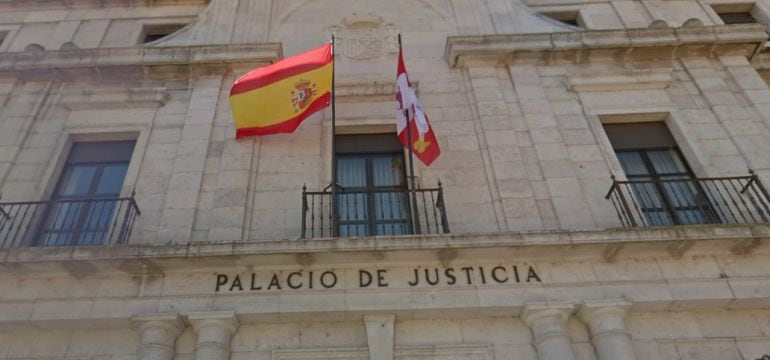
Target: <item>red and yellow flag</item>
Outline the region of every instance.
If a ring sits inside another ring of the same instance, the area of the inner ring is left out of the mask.
[[[332,85],[333,67],[332,45],[328,44],[292,57],[286,58],[274,64],[251,71],[239,79],[233,84],[230,95],[230,102],[233,116],[236,126],[236,138],[247,136],[294,132],[304,119],[330,105]]]

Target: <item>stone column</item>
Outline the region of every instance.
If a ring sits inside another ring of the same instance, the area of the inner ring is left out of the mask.
[[[366,327],[370,360],[394,360],[394,325],[395,315],[365,315],[364,319]]]
[[[239,323],[233,311],[216,311],[214,312],[206,312],[192,313],[188,315],[188,319],[198,336],[196,346],[194,360],[227,360],[230,356],[230,344],[232,336],[237,330]]]
[[[175,343],[177,338],[186,327],[177,313],[165,313],[163,314],[147,314],[132,316],[131,323],[138,332],[140,337],[140,343],[138,351],[138,359],[143,360],[173,360],[175,353]]]
[[[569,316],[574,310],[574,305],[570,304],[527,304],[521,317],[533,332],[535,344],[538,352],[538,359],[543,360],[574,360],[575,356],[572,347],[571,340],[567,332],[566,326],[566,322]]]
[[[578,312],[578,316],[582,321],[588,325],[596,352],[599,360],[636,360],[631,340],[625,329],[624,318],[627,310],[632,304],[626,301],[603,301],[599,302],[585,303]]]

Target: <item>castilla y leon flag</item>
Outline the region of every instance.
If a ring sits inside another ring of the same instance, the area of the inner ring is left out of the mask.
[[[410,147],[415,155],[428,167],[440,154],[440,149],[434,132],[431,126],[427,115],[416,94],[408,77],[403,57],[403,53],[400,47],[397,77],[397,93],[396,97],[397,115],[397,132],[401,143],[406,147]],[[409,144],[407,124],[410,128],[412,144]]]
[[[236,138],[247,136],[294,132],[304,119],[330,105],[332,86],[333,66],[332,43],[323,46],[252,71],[243,76],[233,84],[230,95],[231,108],[236,127]]]

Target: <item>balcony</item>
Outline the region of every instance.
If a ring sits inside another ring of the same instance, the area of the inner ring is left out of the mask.
[[[613,183],[606,197],[613,205],[621,222],[624,227],[644,227],[703,224],[746,224],[767,223],[770,219],[770,197],[757,176],[750,170],[750,175],[741,177],[695,178],[678,178],[654,180],[617,181],[613,175]]]
[[[414,189],[395,188],[386,190],[352,190],[338,187],[336,193],[336,202],[332,201],[334,195],[330,188],[317,192],[309,192],[304,186],[302,196],[302,223],[301,234],[302,238],[311,238],[341,236],[401,235],[424,234],[446,234],[450,232],[447,217],[441,181],[436,188]]]
[[[136,218],[141,213],[133,196],[125,198],[104,198],[74,199],[26,202],[0,202],[0,248],[12,248],[28,246],[89,246],[128,243]]]

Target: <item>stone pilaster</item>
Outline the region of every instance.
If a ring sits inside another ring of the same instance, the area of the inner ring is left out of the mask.
[[[569,316],[574,310],[574,305],[570,304],[528,304],[525,308],[521,318],[530,328],[533,332],[535,345],[538,353],[538,359],[543,360],[574,360],[575,356],[572,347],[571,340],[567,332],[566,326],[566,322]]]
[[[363,317],[366,327],[370,360],[393,360],[394,352],[394,325],[395,315],[368,315]]]
[[[505,230],[541,229],[543,225],[538,211],[534,192],[527,177],[527,167],[522,157],[517,137],[517,133],[523,121],[520,108],[510,80],[502,68],[498,69],[495,63],[475,62],[469,63],[467,72],[477,111],[477,117],[474,124],[483,159],[493,205],[499,228]]]
[[[143,314],[132,317],[131,323],[137,331],[140,337],[140,343],[138,351],[138,360],[172,360],[175,355],[175,344],[177,337],[181,334],[185,327],[179,315],[175,313],[165,313],[161,314]]]
[[[188,315],[188,319],[198,336],[195,351],[194,360],[225,360],[229,359],[231,350],[230,346],[231,338],[238,328],[239,324],[234,312],[230,311],[216,311],[214,312],[206,312],[192,313]]]
[[[619,300],[621,301],[607,301],[588,303],[582,305],[578,313],[578,317],[587,324],[590,331],[593,343],[599,360],[636,360],[631,340],[625,329],[625,325],[624,320],[627,309],[631,306],[630,302]]]
[[[171,175],[169,190],[166,195],[164,206],[160,219],[159,242],[168,242],[185,243],[190,241],[202,184],[209,144],[223,79],[223,76],[208,76],[195,79],[184,122]]]

